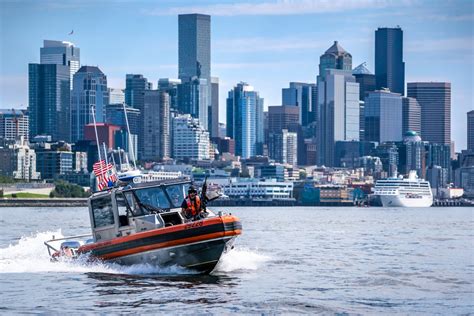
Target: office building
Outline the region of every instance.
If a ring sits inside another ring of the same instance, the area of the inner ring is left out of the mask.
[[[29,76],[28,80],[29,84],[29,105],[30,139],[38,135],[50,135],[54,141],[63,140],[70,141],[71,137],[70,104],[70,70],[69,66],[54,64],[29,64]]]
[[[371,141],[380,143],[389,142],[401,141],[403,137],[403,107],[401,94],[393,93],[387,90],[377,90],[369,93],[365,99],[365,107],[364,111],[365,117],[365,132],[364,141]]]
[[[268,133],[276,133],[281,132],[284,128],[291,132],[297,132],[299,129],[299,109],[294,106],[268,106]]]
[[[394,28],[378,28],[375,32],[375,67],[376,87],[377,91],[386,88],[392,92],[401,94],[403,97],[405,89],[405,64],[403,60],[403,30],[399,27]]]
[[[424,141],[428,141],[433,143],[446,144],[451,144],[451,83],[447,82],[413,82],[407,84],[407,95],[417,100],[421,108],[421,136]]]
[[[366,96],[368,92],[375,91],[376,89],[376,84],[375,75],[371,73],[369,69],[366,67],[366,63],[364,62],[352,70],[352,74],[355,78],[357,83],[359,83],[359,100],[364,101]]]
[[[249,158],[256,155],[261,154],[264,140],[263,119],[263,108],[264,100],[260,97],[258,92],[251,86],[246,83],[242,82],[229,91],[227,101],[227,136],[235,140],[235,153],[243,158]]]
[[[109,98],[109,103],[111,104],[115,104],[124,103],[125,101],[125,94],[123,89],[112,88],[108,88]]]
[[[308,83],[294,82],[290,82],[289,88],[282,88],[282,106],[294,106],[298,107],[299,111],[299,124],[303,126],[307,126],[315,120],[314,111],[316,108],[317,99],[317,95],[316,84]]]
[[[161,160],[170,157],[170,110],[169,97],[168,93],[158,90],[147,90],[145,93],[145,105],[143,111],[145,135],[143,135],[144,143],[144,149],[142,159],[151,160]]]
[[[208,116],[208,127],[211,137],[219,137],[219,78],[215,77],[211,77],[211,89],[210,104]]]
[[[37,146],[36,151],[36,162],[37,170],[41,175],[41,179],[46,180],[44,179],[50,180],[59,178],[59,176],[67,174],[73,172],[73,153],[70,147],[66,146],[64,147],[59,144],[41,144],[45,147]]]
[[[416,170],[418,177],[425,179],[426,177],[426,142],[422,141],[421,137],[417,133],[413,131],[409,131],[404,134],[403,141],[398,143],[397,142],[399,154],[399,171],[407,176],[411,170]]]
[[[168,93],[170,101],[170,109],[173,110],[178,110],[178,86],[182,83],[180,79],[162,78],[160,78],[158,82],[158,90]]]
[[[125,113],[126,112],[130,130],[131,134],[138,135],[139,130],[140,118],[140,110],[127,105],[122,103],[113,104],[111,103],[106,106],[106,122],[112,125],[116,125],[121,127],[122,129],[126,130],[127,128],[126,122]]]
[[[182,83],[178,85],[178,112],[181,114],[189,114],[193,117],[199,119],[201,126],[207,130],[208,128],[209,95],[209,89],[207,80],[194,77],[190,79],[182,78]]]
[[[328,69],[326,75],[318,80],[318,86],[318,151],[318,165],[334,166],[334,146],[336,141],[353,140],[359,140],[360,129],[359,124],[360,117],[359,116],[359,85],[355,80],[351,73],[351,69],[347,71],[345,70]]]
[[[277,162],[281,163],[288,164],[295,166],[298,164],[297,157],[298,159],[298,150],[297,146],[298,144],[297,133],[292,132],[288,132],[288,130],[284,129],[277,133],[270,133],[268,145],[269,157]]]
[[[206,160],[210,159],[209,154],[209,145],[210,147],[209,133],[200,124],[199,120],[188,114],[184,114],[173,118],[172,140],[173,158],[177,160],[181,160],[185,161],[194,159],[195,160]]]
[[[470,110],[472,111],[467,112],[467,150],[470,151],[474,151],[474,110]]]
[[[109,93],[107,87],[107,77],[98,67],[90,66],[83,66],[73,75],[73,87],[71,101],[71,141],[75,142],[83,139],[84,127],[86,125],[93,122],[92,111],[94,111],[95,119],[97,123],[106,123],[106,107],[109,102]]]
[[[65,41],[43,40],[43,46],[40,50],[40,64],[52,64],[61,65],[69,67],[69,71],[70,89],[72,89],[73,79],[73,75],[79,70],[80,66],[80,49],[70,42]]]
[[[403,133],[410,131],[414,131],[421,135],[421,108],[418,102],[415,98],[404,97],[402,98],[403,110]]]
[[[372,156],[379,157],[382,164],[382,167],[386,177],[397,177],[398,169],[400,158],[399,148],[393,143],[384,143],[377,146],[373,151]],[[384,178],[384,176],[381,177]]]
[[[352,58],[351,54],[344,50],[340,44],[336,40],[333,45],[322,55],[320,57],[319,72],[319,76],[321,80],[325,79],[328,69],[338,69],[348,71],[352,71]],[[319,78],[318,83],[319,85]]]
[[[108,149],[112,149],[116,148],[115,143],[115,139],[114,137],[115,133],[121,130],[121,127],[119,126],[106,123],[97,123],[95,127],[93,123],[84,126],[84,140],[90,141],[96,143],[96,139],[95,128],[97,129],[98,138],[100,147],[104,146]],[[83,151],[85,150],[80,150]]]
[[[4,145],[0,147],[0,174],[10,177],[17,180],[29,181],[34,180],[39,180],[41,175],[40,173],[36,171],[36,155],[35,150],[29,147],[28,143],[22,135],[19,139],[15,140],[6,141]]]
[[[22,137],[27,143],[29,138],[29,116],[26,110],[20,109],[15,109],[0,109],[0,139],[9,140],[13,141],[18,140]]]

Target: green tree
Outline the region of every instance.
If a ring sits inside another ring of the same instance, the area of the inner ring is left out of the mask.
[[[60,180],[56,182],[55,183],[55,189],[50,193],[50,197],[52,198],[56,197],[77,198],[88,197],[89,193],[84,190],[81,186],[64,181]]]

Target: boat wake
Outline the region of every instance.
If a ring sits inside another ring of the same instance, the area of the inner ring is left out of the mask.
[[[159,267],[148,264],[137,264],[129,266],[124,266],[112,263],[108,263],[97,261],[90,261],[86,255],[73,260],[64,258],[56,262],[51,262],[44,241],[51,239],[53,235],[58,239],[64,237],[61,230],[55,231],[42,232],[29,236],[21,237],[17,243],[12,244],[5,248],[0,248],[0,273],[44,273],[48,272],[63,273],[98,273],[119,274],[142,275],[151,275],[155,274],[166,275],[194,274],[195,272],[178,266],[164,267]],[[228,272],[242,270],[256,270],[263,263],[270,258],[250,250],[242,249],[234,249],[223,255],[215,271],[218,272]]]

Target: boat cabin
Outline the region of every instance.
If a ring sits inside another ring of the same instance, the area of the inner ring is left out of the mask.
[[[89,212],[93,236],[95,242],[100,242],[145,231],[184,223],[184,219],[181,213],[181,204],[187,194],[187,190],[191,184],[189,180],[176,179],[136,184],[132,183],[126,186],[96,193],[89,199]]]

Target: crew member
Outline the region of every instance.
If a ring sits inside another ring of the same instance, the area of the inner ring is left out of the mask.
[[[188,190],[188,195],[184,200],[181,205],[182,211],[184,215],[187,219],[191,219],[196,220],[200,218],[200,214],[202,210],[200,197],[197,195],[197,191],[192,185]]]

